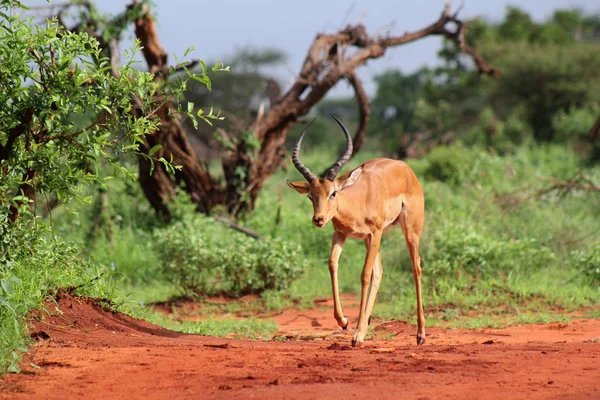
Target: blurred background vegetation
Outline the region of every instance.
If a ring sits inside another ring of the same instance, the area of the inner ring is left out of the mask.
[[[364,147],[348,164],[347,170],[372,157],[405,158],[423,184],[426,201],[426,223],[421,245],[425,309],[428,324],[451,324],[455,326],[486,326],[565,319],[571,316],[600,317],[600,270],[600,15],[585,15],[576,10],[557,10],[547,21],[535,22],[521,9],[510,7],[501,21],[491,22],[483,18],[467,21],[467,43],[503,74],[497,79],[479,75],[452,42],[445,42],[438,54],[440,65],[407,73],[398,68],[376,76],[377,90],[371,99],[372,113]],[[242,215],[237,223],[262,235],[256,240],[219,222],[219,209],[210,217],[197,212],[186,196],[177,196],[169,224],[158,218],[135,181],[113,176],[111,164],[97,162],[99,174],[112,179],[79,187],[80,196],[38,217],[3,227],[0,272],[0,370],[15,370],[20,352],[26,347],[25,316],[30,309],[40,306],[52,288],[72,287],[75,292],[113,299],[113,307],[179,330],[209,334],[268,332],[274,327],[255,322],[225,325],[209,321],[183,325],[152,313],[151,303],[184,296],[201,301],[208,296],[258,294],[260,308],[277,309],[295,304],[309,308],[315,297],[330,295],[328,262],[332,228],[316,229],[310,224],[311,202],[286,188],[285,180],[301,179],[291,164],[270,178],[253,211]],[[185,123],[194,149],[215,168],[223,152],[219,126],[228,132],[231,125],[246,126],[281,93],[280,85],[269,77],[269,67],[285,60],[285,51],[277,49],[246,49],[222,61],[232,69],[229,73],[211,75],[212,92],[202,82],[190,80],[184,97],[199,107],[215,107],[225,118],[214,125]],[[382,245],[384,277],[374,315],[413,322],[415,298],[409,259],[400,230],[389,231]],[[328,116],[333,111],[352,129],[358,122],[355,98],[336,98],[323,100],[314,111],[318,117],[304,143],[303,162],[315,171],[330,166],[344,140]],[[364,244],[350,240],[340,259],[340,286],[344,293],[359,293]],[[303,126],[298,123],[286,139],[289,151]],[[133,156],[122,156],[118,164],[130,168],[136,164]]]

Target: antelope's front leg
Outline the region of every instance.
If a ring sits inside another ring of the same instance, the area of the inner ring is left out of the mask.
[[[366,242],[367,248],[367,252],[364,265],[361,276],[361,296],[359,318],[356,331],[352,340],[352,347],[360,346],[363,341],[368,328],[368,321],[369,315],[368,311],[369,295],[369,287],[371,282],[371,278],[373,270],[379,251],[382,232],[377,230]],[[373,296],[377,295],[373,292]],[[374,302],[374,297],[371,301]]]
[[[338,263],[346,238],[346,236],[338,232],[334,232],[331,252],[329,260],[329,268],[331,279],[334,304],[334,316],[339,326],[346,330],[348,325],[348,320],[344,317],[339,294],[338,275],[337,273],[338,269]]]

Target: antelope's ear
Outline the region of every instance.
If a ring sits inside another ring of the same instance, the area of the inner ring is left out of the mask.
[[[362,166],[360,166],[352,171],[347,178],[339,182],[338,191],[340,191],[352,185],[357,181],[360,176],[362,172]]]
[[[289,187],[297,191],[298,193],[303,194],[308,194],[310,185],[306,182],[300,181],[291,182],[288,180],[286,182]]]

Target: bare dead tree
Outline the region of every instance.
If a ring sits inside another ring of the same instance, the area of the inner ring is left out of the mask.
[[[290,89],[282,95],[274,86],[270,92],[270,108],[257,114],[256,119],[245,129],[254,136],[251,143],[243,135],[237,138],[231,151],[227,152],[222,161],[224,180],[223,184],[211,175],[207,165],[198,159],[191,146],[171,100],[165,97],[162,106],[155,112],[161,123],[158,130],[147,138],[142,150],[147,153],[156,145],[163,145],[156,157],[163,157],[183,167],[171,175],[158,163],[152,171],[150,161],[142,156],[139,161],[140,183],[151,205],[162,215],[169,218],[168,202],[174,194],[177,186],[183,186],[200,211],[208,214],[217,205],[225,206],[232,216],[244,211],[253,209],[256,200],[267,179],[280,167],[285,156],[284,143],[290,127],[309,112],[340,80],[347,80],[354,90],[358,108],[359,124],[353,138],[354,154],[362,147],[371,111],[368,98],[355,70],[369,60],[382,57],[389,48],[400,46],[430,36],[441,36],[456,43],[463,52],[472,58],[479,73],[497,77],[501,73],[486,63],[465,41],[465,28],[457,13],[452,13],[448,3],[436,21],[423,29],[398,36],[377,37],[368,35],[364,24],[351,25],[333,34],[318,34],[309,49],[300,72]],[[120,17],[120,23],[134,22],[135,34],[143,47],[143,54],[150,70],[157,80],[167,79],[169,72],[167,54],[161,45],[148,6],[143,2],[134,1]],[[101,45],[109,50],[109,56],[114,59],[117,37],[107,41],[100,41]],[[78,28],[91,29],[90,34],[102,38],[94,31],[95,21],[85,21]],[[77,2],[79,6],[89,7],[90,2]],[[234,138],[233,133],[221,132],[227,137]],[[199,61],[193,61],[186,66],[190,68]],[[259,147],[253,146],[255,142],[261,143]],[[66,3],[61,10],[72,4]]]

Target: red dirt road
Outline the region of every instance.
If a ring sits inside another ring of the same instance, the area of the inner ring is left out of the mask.
[[[288,311],[276,317],[287,335],[323,334],[313,340],[259,341],[226,339],[180,334],[95,307],[87,301],[63,294],[57,305],[63,313],[54,312],[33,326],[32,331],[43,337],[50,335],[34,346],[22,365],[26,373],[8,375],[0,378],[0,399],[250,399],[366,399],[600,399],[600,320],[582,320],[561,324],[519,326],[506,329],[466,330],[428,329],[428,344],[419,347],[414,344],[415,327],[399,322],[388,322],[375,327],[375,337],[356,349],[349,347],[351,334],[338,331],[329,311]],[[305,327],[299,326],[293,321],[304,321]]]

